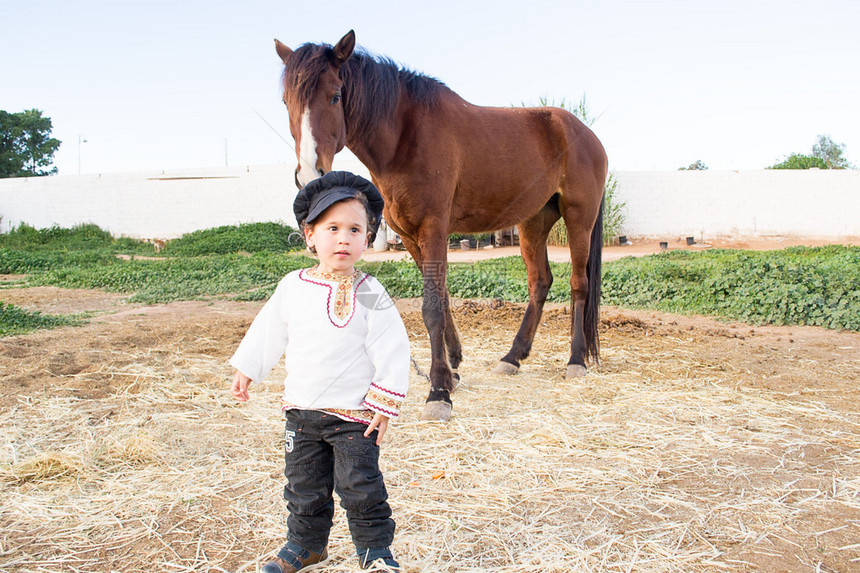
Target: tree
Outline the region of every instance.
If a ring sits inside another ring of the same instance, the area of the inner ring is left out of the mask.
[[[691,164],[687,167],[681,167],[677,170],[708,170],[708,166],[701,160],[697,160],[697,161]]]
[[[819,135],[817,141],[812,147],[811,154],[807,155],[794,153],[787,157],[781,162],[771,166],[767,169],[809,169],[813,168],[824,169],[850,169],[854,167],[843,156],[845,144],[835,144],[829,136]]]
[[[0,109],[0,178],[14,177],[23,170],[23,161],[21,156],[18,152],[18,139],[16,135],[17,118],[13,115]]]
[[[59,140],[51,137],[52,123],[50,118],[42,116],[42,111],[35,109],[9,113],[0,109],[0,178],[38,176],[48,175],[57,173],[56,167],[51,167],[54,153],[61,144]]]
[[[824,160],[818,157],[800,154],[795,153],[789,156],[781,162],[771,166],[767,169],[809,169],[813,168],[824,169],[828,168]]]
[[[819,135],[817,141],[812,148],[812,156],[821,159],[826,165],[826,169],[842,169],[851,168],[850,164],[843,156],[845,144],[836,144],[829,136]]]

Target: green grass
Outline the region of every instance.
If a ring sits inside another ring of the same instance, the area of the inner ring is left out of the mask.
[[[29,311],[0,301],[0,337],[13,336],[27,333],[35,330],[55,328],[63,326],[77,326],[84,323],[83,318],[73,315],[46,315],[39,312]]]
[[[603,303],[633,308],[653,309],[682,314],[702,314],[760,324],[788,324],[815,325],[833,329],[860,330],[860,247],[835,247],[797,248],[766,252],[715,250],[694,253],[680,250],[639,258],[630,257],[603,265]],[[188,235],[164,251],[172,256],[155,260],[116,258],[117,242],[89,227],[68,235],[61,230],[38,231],[26,229],[12,237],[0,236],[0,274],[26,274],[25,286],[50,285],[71,288],[87,288],[128,294],[131,302],[156,303],[213,297],[263,301],[272,293],[279,280],[290,271],[314,264],[314,260],[301,254],[280,252],[281,241],[289,228],[260,224],[250,227],[221,228]],[[458,298],[497,298],[510,301],[527,301],[528,293],[525,267],[519,256],[449,266],[448,284],[451,295]],[[376,276],[395,298],[420,297],[423,289],[420,273],[412,262],[359,263],[358,267]],[[570,265],[551,263],[555,280],[549,294],[549,301],[568,302]],[[248,253],[235,254],[234,248]]]
[[[121,260],[116,258],[87,265],[64,265],[34,273],[28,277],[28,284],[35,286],[48,285],[69,288],[95,289],[131,295],[128,301],[150,304],[230,295],[245,300],[265,298],[272,292],[280,279],[290,271],[315,264],[312,259],[298,255],[275,255],[267,253],[248,255],[211,255],[183,258],[169,258],[161,260]]]
[[[448,267],[447,283],[451,296],[458,298],[497,298],[509,301],[524,302],[528,300],[527,275],[525,265],[520,257],[508,257],[480,261],[473,263],[451,263]],[[376,277],[394,297],[421,297],[423,290],[423,282],[419,270],[413,263],[391,262],[382,263],[362,263],[356,266]],[[551,263],[555,280],[549,295],[549,301],[561,302],[569,300],[569,287],[570,265]]]
[[[681,314],[701,314],[743,321],[753,324],[812,325],[835,329],[860,330],[860,247],[829,246],[817,248],[796,247],[778,251],[713,250],[698,253],[676,251],[638,258],[630,257],[603,265],[603,303],[632,308],[654,309]],[[526,271],[521,258],[512,257],[469,264],[450,264],[448,283],[451,296],[463,298],[496,298],[522,302],[527,300]],[[394,296],[421,296],[420,276],[413,264],[406,268],[390,263],[375,266],[367,265],[367,270],[379,278]],[[547,300],[554,302],[569,302],[570,264],[553,264],[554,281]]]
[[[655,309],[682,314],[703,314],[739,320],[754,324],[797,325],[814,325],[834,329],[860,330],[860,247],[829,246],[818,248],[793,247],[784,250],[763,252],[732,250],[718,250],[695,253],[677,251],[635,259],[627,258],[604,266],[604,303],[637,308]]]

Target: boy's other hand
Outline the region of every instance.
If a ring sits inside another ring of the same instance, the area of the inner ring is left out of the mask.
[[[365,437],[369,437],[374,430],[378,430],[378,435],[375,444],[380,445],[386,432],[388,427],[389,417],[379,413],[376,413],[364,434]]]
[[[249,400],[250,396],[248,390],[252,380],[237,370],[235,374],[231,388],[231,393],[236,400],[244,402]]]

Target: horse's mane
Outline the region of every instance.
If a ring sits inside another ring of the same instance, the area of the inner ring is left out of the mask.
[[[450,92],[449,88],[435,78],[403,68],[389,58],[376,56],[361,49],[355,51],[341,68],[340,75],[344,83],[343,102],[348,132],[366,131],[382,119],[392,118],[402,86],[410,98],[420,105],[433,108],[442,93]],[[320,76],[327,67],[337,62],[332,46],[327,44],[305,44],[294,51],[284,69],[283,80],[287,92],[298,109],[306,107],[317,87]]]

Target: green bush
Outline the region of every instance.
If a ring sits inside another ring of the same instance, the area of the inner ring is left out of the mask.
[[[30,253],[48,253],[52,254],[81,252],[111,254],[123,253],[128,254],[155,255],[155,251],[153,246],[142,241],[128,238],[114,238],[106,231],[93,224],[83,224],[68,228],[54,226],[38,230],[26,224],[22,224],[7,233],[0,235],[0,248]]]
[[[305,248],[302,239],[295,229],[278,223],[251,223],[234,226],[225,226],[193,232],[166,242],[161,256],[196,256],[216,254],[271,252],[284,252]],[[24,223],[6,234],[0,234],[0,247],[27,252],[43,251],[68,252],[90,251],[94,252],[153,256],[157,254],[153,245],[140,240],[123,237],[115,238],[108,232],[92,224],[77,225],[68,229],[56,226],[38,230]]]
[[[815,325],[833,329],[860,330],[860,248],[831,246],[818,248],[795,247],[779,251],[762,252],[718,250],[695,253],[678,250],[636,259],[630,257],[605,265],[603,289],[605,303],[637,308],[652,308],[678,313],[715,315],[756,324],[788,324]]]
[[[103,249],[112,245],[113,239],[109,233],[92,224],[81,224],[68,229],[55,226],[38,230],[26,224],[22,224],[7,233],[0,235],[0,246],[25,250],[50,250],[65,251]]]
[[[162,253],[167,256],[194,256],[218,254],[228,254],[242,252],[252,253],[267,252],[285,252],[303,249],[305,244],[296,230],[276,222],[243,224],[236,226],[223,226],[211,229],[196,231],[167,242]]]
[[[815,168],[820,169],[828,169],[827,163],[822,158],[800,154],[792,154],[779,163],[772,165],[767,169],[786,170],[799,170]]]

